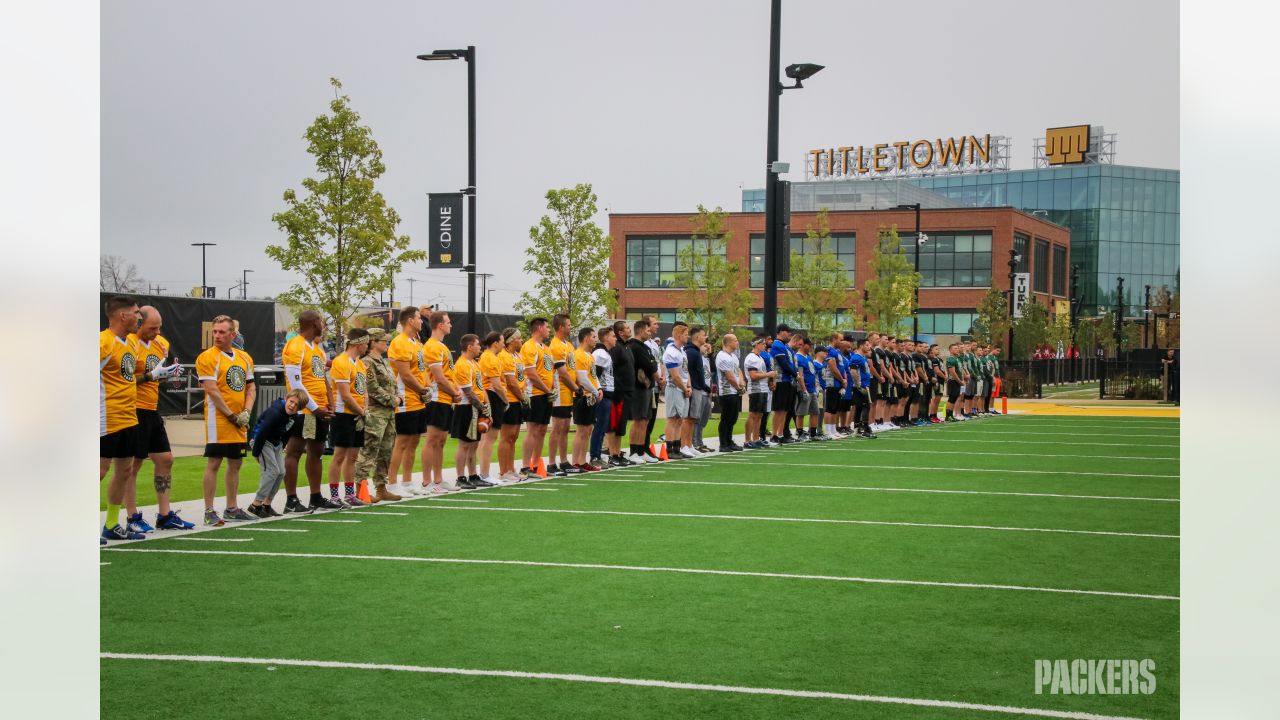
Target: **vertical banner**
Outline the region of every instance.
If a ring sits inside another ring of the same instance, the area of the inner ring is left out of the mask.
[[[1017,273],[1014,275],[1013,288],[1013,318],[1021,318],[1023,307],[1029,297],[1030,273]]]
[[[429,268],[462,268],[464,264],[462,193],[430,193],[429,198]]]

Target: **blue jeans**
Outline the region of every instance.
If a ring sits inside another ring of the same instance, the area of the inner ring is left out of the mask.
[[[612,406],[612,401],[606,397],[595,403],[595,420],[590,443],[589,458],[603,457],[603,445],[604,437],[610,427],[610,417]]]

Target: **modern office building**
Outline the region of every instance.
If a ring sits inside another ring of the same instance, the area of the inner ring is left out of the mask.
[[[943,336],[969,334],[977,304],[990,288],[1009,288],[1009,250],[1017,248],[1023,259],[1019,272],[1030,272],[1030,296],[1053,312],[1061,310],[1068,294],[1070,232],[1042,217],[1011,208],[952,208],[922,208],[921,228],[929,240],[919,247],[913,240],[915,213],[910,210],[841,210],[828,213],[832,251],[847,270],[851,302],[841,315],[851,329],[862,315],[863,291],[881,228],[897,227],[905,254],[914,261],[914,251],[919,248],[922,279],[919,320],[921,335]],[[677,286],[678,252],[692,244],[695,215],[687,213],[615,214],[609,215],[609,231],[614,243],[610,263],[614,278],[612,283],[627,319],[653,313],[662,321],[674,321],[678,317],[685,289]],[[725,258],[743,267],[742,283],[754,293],[756,305],[748,324],[760,326],[763,303],[764,216],[761,212],[729,213],[726,224]],[[803,255],[807,228],[816,227],[817,212],[793,212],[791,220],[791,248]],[[780,320],[786,321],[786,295],[791,290],[779,289]]]
[[[1098,127],[1051,128],[1033,143],[1033,169],[1009,170],[1009,140],[1003,137],[981,136],[811,150],[803,163],[805,181],[791,184],[792,211],[885,209],[904,203],[921,203],[924,207],[982,208],[1009,207],[1039,216],[1070,229],[1070,261],[1080,265],[1081,315],[1095,315],[1116,307],[1117,278],[1124,277],[1127,317],[1141,317],[1144,286],[1177,288],[1179,267],[1179,170],[1114,165],[1116,136]],[[764,190],[746,190],[742,194],[743,212],[763,212]]]

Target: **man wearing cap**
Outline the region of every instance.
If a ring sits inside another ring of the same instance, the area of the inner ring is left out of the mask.
[[[364,445],[360,450],[355,469],[355,476],[357,483],[372,477],[373,489],[371,496],[372,502],[393,501],[404,498],[388,490],[389,466],[395,439],[395,410],[402,402],[397,393],[397,376],[391,367],[386,355],[391,339],[388,333],[380,328],[370,328],[368,332],[369,345],[368,354],[362,359],[365,366],[368,392],[367,410],[364,421]]]

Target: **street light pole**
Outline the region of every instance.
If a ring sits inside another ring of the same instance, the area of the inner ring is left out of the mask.
[[[1009,296],[1010,296],[1009,305],[1008,350],[1008,359],[1012,360],[1014,356],[1014,332],[1013,328],[1014,320],[1014,308],[1016,292],[1015,283],[1015,271],[1020,260],[1020,256],[1015,249],[1010,249],[1009,253],[1010,257],[1008,262],[1009,270],[1008,277],[1010,285]]]
[[[250,269],[243,269],[242,272],[242,282],[241,286],[242,290],[242,300],[247,300],[247,273],[254,271]]]
[[[777,185],[778,175],[774,171],[773,164],[777,159],[779,112],[779,101],[782,91],[778,77],[780,66],[780,36],[781,0],[772,0],[770,19],[770,42],[768,72],[767,139],[765,199],[763,318],[764,331],[770,334],[774,333],[777,321],[777,256],[776,217]]]
[[[915,214],[915,230],[914,237],[915,243],[913,268],[915,274],[919,276],[919,252],[923,239],[920,227],[920,221],[921,203],[901,204],[896,207],[900,209],[913,209]],[[918,322],[920,285],[916,283],[914,297],[913,322],[913,330],[912,337],[915,342],[919,342]]]
[[[1148,333],[1150,324],[1151,312],[1151,285],[1145,285],[1144,310],[1143,345],[1144,349],[1150,347],[1149,342]]]
[[[1124,287],[1124,277],[1117,277],[1116,315],[1114,329],[1114,338],[1116,346],[1116,357],[1118,360],[1122,344],[1122,329],[1125,310],[1125,305],[1123,297]]]
[[[482,312],[492,312],[492,311],[487,302],[487,279],[495,276],[491,273],[478,273],[482,283],[480,295]]]
[[[202,259],[202,278],[201,293],[202,297],[207,295],[206,251],[208,246],[216,246],[216,243],[191,243],[191,246],[196,246],[201,247]]]

